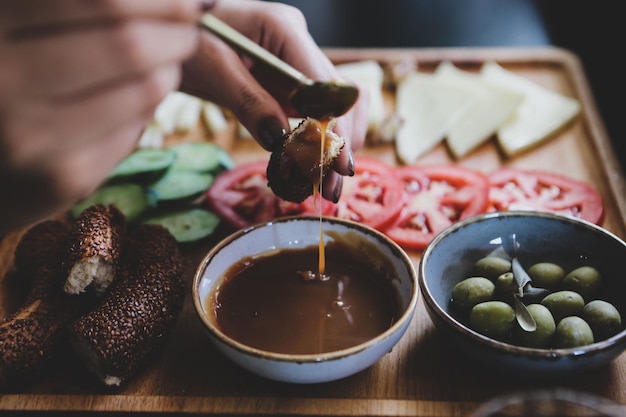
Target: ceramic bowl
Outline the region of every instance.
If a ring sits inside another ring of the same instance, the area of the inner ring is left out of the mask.
[[[619,310],[624,322],[626,318],[626,279],[623,261],[626,257],[626,243],[616,235],[603,228],[583,220],[547,213],[524,211],[512,211],[478,215],[454,224],[439,234],[424,251],[418,270],[420,290],[428,313],[436,328],[452,346],[471,359],[498,372],[532,378],[556,377],[583,372],[607,364],[623,352],[626,347],[626,332],[622,321],[622,330],[608,338],[578,347],[562,348],[538,348],[524,347],[506,340],[498,340],[484,335],[470,328],[467,317],[463,318],[452,305],[451,296],[453,287],[462,280],[468,277],[476,261],[491,252],[504,245],[511,252],[510,240],[513,235],[518,246],[515,255],[527,268],[529,262],[556,259],[569,259],[572,268],[578,263],[592,265],[601,271],[602,277],[601,295],[597,296],[613,303]]]
[[[278,219],[237,231],[220,242],[203,258],[194,276],[192,292],[195,310],[210,339],[220,352],[237,364],[255,374],[274,380],[292,383],[317,383],[337,380],[359,372],[371,366],[394,347],[404,334],[414,315],[419,293],[416,270],[408,255],[396,244],[378,231],[353,222],[336,219],[324,218],[321,225],[319,217],[298,216]],[[211,302],[212,294],[221,285],[224,276],[232,265],[245,257],[264,255],[285,249],[319,247],[320,227],[323,231],[324,246],[343,236],[350,240],[369,245],[387,260],[396,277],[390,284],[397,299],[397,311],[396,320],[387,330],[375,337],[360,344],[335,351],[316,354],[293,354],[272,352],[248,346],[228,336],[218,327]]]

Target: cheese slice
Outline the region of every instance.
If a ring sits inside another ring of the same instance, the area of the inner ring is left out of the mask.
[[[380,124],[385,116],[385,109],[383,93],[383,87],[384,73],[382,68],[378,62],[374,60],[364,60],[337,65],[336,68],[340,74],[348,81],[356,82],[368,92],[369,99],[368,116],[368,130],[373,132]]]
[[[443,81],[431,74],[414,72],[410,74],[398,83],[396,93],[396,111],[403,122],[396,134],[396,151],[399,159],[406,164],[412,164],[423,154],[431,149],[444,139],[448,131],[473,104],[476,100],[475,96],[466,88],[459,88]]]
[[[513,117],[498,129],[497,134],[499,144],[507,156],[513,156],[538,144],[547,138],[576,116],[580,111],[580,103],[574,99],[549,90],[503,68],[493,61],[484,63],[481,72],[481,78],[491,85],[504,87],[515,90],[524,95],[524,99],[518,108]]]
[[[456,158],[460,158],[493,136],[504,122],[509,118],[513,116],[517,108],[522,102],[524,95],[516,91],[487,83],[482,79],[480,75],[459,69],[449,62],[444,61],[437,67],[435,74],[441,81],[458,88],[464,88],[476,98],[475,102],[450,129],[447,135],[447,143],[451,151]]]

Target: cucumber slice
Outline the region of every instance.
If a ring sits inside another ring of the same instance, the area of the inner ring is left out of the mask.
[[[150,185],[147,192],[150,205],[155,206],[163,203],[186,202],[197,197],[208,189],[215,177],[209,173],[202,173],[190,171],[170,170],[166,174],[157,181]]]
[[[70,210],[70,214],[73,218],[77,218],[83,210],[92,205],[97,204],[109,205],[113,204],[124,214],[128,222],[133,222],[148,209],[148,201],[144,188],[137,184],[133,183],[106,185],[96,190],[93,194],[74,205]]]
[[[220,220],[219,216],[212,212],[198,208],[193,208],[189,209],[183,209],[151,217],[145,220],[144,223],[161,225],[168,229],[178,242],[190,242],[199,240],[212,234],[219,224]]]
[[[109,180],[119,180],[139,182],[145,182],[154,181],[165,173],[168,168],[172,165],[176,158],[176,154],[172,151],[166,148],[147,148],[136,150],[119,163],[112,171],[109,176]]]
[[[179,144],[173,145],[168,148],[176,154],[176,159],[172,165],[172,169],[196,171],[201,172],[218,172],[223,170],[232,168],[234,163],[229,154],[223,149],[214,143],[206,142],[184,142]]]

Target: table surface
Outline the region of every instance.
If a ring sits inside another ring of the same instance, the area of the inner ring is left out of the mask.
[[[89,379],[81,368],[67,365],[71,358],[63,358],[43,377],[25,389],[0,395],[0,410],[13,413],[17,411],[36,412],[47,410],[95,415],[109,411],[124,413],[184,413],[208,415],[272,415],[467,416],[479,406],[494,397],[513,391],[540,388],[562,387],[592,394],[626,405],[626,355],[622,355],[606,367],[577,377],[556,381],[521,381],[478,369],[439,336],[420,301],[412,324],[400,343],[379,362],[361,373],[335,382],[305,386],[272,382],[253,376],[222,357],[207,341],[196,318],[189,295],[169,344],[159,359],[119,390],[108,391]],[[420,70],[430,71],[442,60],[449,60],[468,70],[477,70],[486,60],[494,60],[506,68],[546,87],[578,99],[582,105],[581,114],[554,137],[537,148],[509,160],[498,151],[495,141],[489,141],[460,160],[453,160],[443,143],[419,159],[418,163],[455,163],[487,172],[498,167],[543,168],[556,159],[560,162],[553,170],[588,182],[598,188],[607,207],[603,226],[621,237],[626,237],[626,185],[595,107],[577,57],[557,49],[487,49],[473,48],[445,49],[384,49],[326,50],[336,63],[372,59],[383,63],[406,59],[418,60]],[[256,142],[231,137],[224,145],[238,163],[268,158]],[[203,254],[214,242],[210,240],[185,250],[189,282]],[[360,153],[397,164],[392,146],[366,147]],[[10,267],[13,246],[9,237],[0,246],[0,265],[5,269]],[[420,252],[410,252],[414,265],[419,262]]]

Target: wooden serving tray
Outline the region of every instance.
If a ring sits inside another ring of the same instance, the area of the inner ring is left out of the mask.
[[[239,368],[211,347],[194,312],[191,297],[191,280],[197,264],[209,248],[228,231],[223,231],[209,241],[185,248],[189,289],[185,306],[166,349],[154,363],[122,388],[106,389],[85,372],[74,357],[60,358],[42,378],[25,388],[0,394],[0,411],[101,411],[220,415],[226,414],[247,415],[407,416],[468,416],[482,403],[494,397],[514,391],[559,387],[588,392],[626,405],[626,355],[622,355],[604,368],[575,377],[552,381],[520,380],[479,368],[449,345],[437,334],[420,300],[412,325],[398,345],[374,366],[356,375],[334,382],[311,385],[293,385],[265,380]],[[582,105],[582,113],[551,139],[538,147],[511,159],[504,158],[493,139],[460,160],[453,160],[443,144],[424,155],[417,163],[454,163],[488,172],[501,166],[548,169],[591,183],[603,196],[607,212],[602,225],[622,238],[626,237],[626,184],[598,113],[581,65],[577,58],[566,51],[552,48],[530,49],[465,49],[328,49],[327,53],[335,63],[373,59],[383,63],[407,59],[417,60],[420,70],[431,71],[441,60],[449,60],[466,70],[478,70],[486,60],[495,60],[504,67],[553,90],[578,99]],[[269,157],[255,142],[220,138],[237,163]],[[3,273],[11,266],[13,250],[19,237],[17,233],[5,238],[0,247],[0,268]],[[360,152],[396,165],[394,147],[386,145],[381,147],[367,147]],[[0,313],[7,314],[12,307],[6,284],[0,285]],[[420,253],[410,253],[417,267]]]

